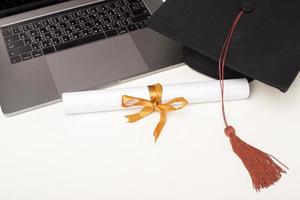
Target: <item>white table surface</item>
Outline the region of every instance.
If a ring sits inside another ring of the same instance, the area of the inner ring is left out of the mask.
[[[228,138],[224,136],[221,112],[219,103],[200,104],[190,106],[180,111],[169,113],[167,123],[157,144],[154,144],[152,133],[159,119],[158,112],[134,124],[128,124],[123,116],[133,111],[126,111],[68,116],[64,115],[61,102],[56,104],[9,118],[0,115],[0,200],[7,200],[114,200],[120,199],[137,200],[206,200],[210,199],[251,200],[256,199],[267,200],[300,199],[300,130],[299,126],[300,112],[300,75],[288,92],[284,94],[257,81],[251,82],[251,98],[247,100],[230,102],[226,103],[229,121],[236,127],[239,136],[249,143],[274,155],[289,166],[291,170],[274,186],[257,194],[252,188],[250,178],[241,162],[232,151]],[[142,86],[157,83],[175,83],[200,81],[210,79],[184,66],[123,84],[116,87]]]

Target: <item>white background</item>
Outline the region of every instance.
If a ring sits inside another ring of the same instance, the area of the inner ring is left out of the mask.
[[[0,200],[97,200],[101,199],[110,200],[124,199],[133,200],[173,200],[216,199],[245,200],[262,199],[267,200],[300,199],[300,162],[299,155],[300,131],[299,127],[300,111],[300,75],[288,92],[284,94],[257,81],[251,83],[251,96],[249,100],[226,102],[229,121],[236,127],[239,136],[249,143],[274,155],[291,168],[275,186],[259,193],[255,192],[252,187],[250,178],[241,162],[232,151],[227,137],[223,133],[223,123],[221,115],[220,103],[201,104],[189,106],[185,109],[168,114],[168,121],[157,144],[154,144],[153,131],[160,117],[157,113],[133,124],[128,124],[123,116],[133,111],[125,111],[68,116],[64,115],[61,103],[39,109],[10,118],[0,115]],[[164,84],[208,80],[205,76],[195,72],[186,66],[177,68],[124,84],[116,87],[143,86],[159,82]]]

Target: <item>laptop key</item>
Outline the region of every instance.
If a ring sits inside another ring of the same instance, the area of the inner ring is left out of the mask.
[[[48,54],[56,52],[55,51],[54,47],[49,47],[42,49],[43,54],[45,55]]]
[[[21,57],[18,55],[16,56],[10,57],[10,60],[12,64],[14,64],[22,61]]]
[[[69,27],[64,29],[66,34],[70,34],[75,32],[74,28],[73,27]]]
[[[13,35],[11,36],[5,37],[5,42],[8,43],[19,40],[20,39],[19,35]]]
[[[75,25],[79,24],[79,21],[76,19],[71,20],[69,21],[70,25],[74,26]]]
[[[59,37],[57,38],[52,39],[52,41],[54,45],[59,44],[63,42],[61,38]],[[73,37],[74,37],[74,36],[73,35]]]
[[[39,22],[35,22],[32,24],[34,29],[37,29],[43,27],[43,26],[42,22],[38,21]]]
[[[47,41],[43,41],[42,44],[42,45],[44,48],[52,46],[52,41],[50,40],[45,40]]]
[[[108,14],[105,12],[99,12],[98,14],[99,18],[103,18],[101,19],[108,17]]]
[[[56,24],[54,25],[50,25],[49,27],[51,31],[55,31],[59,29],[58,25]]]
[[[103,20],[95,20],[94,22],[95,26],[99,27],[103,25]]]
[[[25,46],[11,50],[8,51],[9,56],[15,56],[26,52],[30,52],[31,50],[31,46],[27,45],[28,46]]]
[[[22,32],[24,33],[20,33],[20,37],[21,39],[25,39],[31,36],[26,32]]]
[[[53,33],[51,32],[47,33],[44,34],[45,38],[46,39],[50,39],[54,37]]]
[[[92,14],[88,16],[90,20],[94,20],[98,19],[98,15],[94,13],[95,14]]]
[[[109,3],[110,8],[114,9],[115,8],[119,5],[115,2],[110,4]]]
[[[46,37],[42,36],[39,35],[35,37],[35,41],[38,42],[44,41],[46,39],[44,38]]]
[[[148,10],[144,8],[140,9],[132,11],[132,14],[136,16],[138,15],[142,15],[149,14]]]
[[[134,16],[131,16],[131,13],[129,12],[125,12],[124,14],[123,12],[123,17],[126,19]]]
[[[64,35],[63,37],[62,35],[63,42],[67,42],[72,40],[72,36],[70,35]]]
[[[39,50],[41,47],[40,43],[35,43],[33,44],[32,45],[32,49],[35,50]]]
[[[84,24],[87,29],[92,28],[95,26],[94,24],[90,22],[87,22]]]
[[[131,25],[133,23],[135,22],[133,22],[129,19],[126,19],[121,22],[126,26]]]
[[[128,32],[128,31],[125,27],[122,27],[117,29],[119,33],[119,34],[123,34]]]
[[[108,17],[105,17],[103,20],[105,24],[107,24],[111,23],[112,19]]]
[[[25,31],[29,31],[33,29],[32,25],[31,24],[27,24],[23,26],[23,30]]]
[[[149,15],[142,15],[138,16],[131,18],[131,21],[134,23],[142,21],[149,20],[147,19],[151,16]]]
[[[105,31],[109,31],[113,29],[112,25],[108,24],[107,24],[103,26],[103,28]]]
[[[146,22],[140,22],[136,23],[136,26],[140,29],[147,27],[148,26],[144,23]]]
[[[83,37],[82,33],[80,32],[75,32],[77,33],[73,33],[72,35],[75,40]]]
[[[63,42],[61,38],[62,37],[56,37],[58,38],[54,38],[53,37],[52,42],[54,45],[59,44]]]
[[[89,15],[91,12],[89,9],[84,9],[86,10],[82,10],[81,13],[83,16]]]
[[[39,31],[37,30],[31,30],[30,33],[31,36],[35,36],[39,35]]]
[[[4,37],[11,36],[13,34],[11,30],[12,29],[6,29],[2,31]]]
[[[84,30],[84,26],[81,24],[75,26],[74,27],[76,31],[80,31]]]
[[[120,14],[116,14],[118,15],[114,15],[113,18],[114,20],[118,22],[118,21],[122,20],[122,15]]]
[[[108,10],[107,13],[109,16],[113,16],[113,15],[117,14],[117,13],[116,9],[110,9],[112,10]]]
[[[39,57],[43,55],[41,51],[39,50],[34,50],[36,51],[32,51],[33,58],[34,57]]]
[[[32,37],[24,39],[25,45],[28,45],[34,43],[34,39]]]
[[[49,19],[45,19],[47,20],[43,20],[43,22],[42,22],[44,26],[47,26],[52,24],[53,22]]]
[[[127,26],[127,28],[130,32],[131,31],[137,30],[137,28],[135,24]]]
[[[55,24],[62,22],[62,20],[60,16],[56,16],[58,17],[53,17],[52,20]]]
[[[94,33],[90,30],[92,29],[90,29],[82,31],[82,33],[84,36],[88,36],[93,34]]]
[[[68,22],[61,22],[60,25],[61,28],[65,28],[70,26],[69,25]]]
[[[22,40],[17,41],[12,43],[7,44],[7,48],[9,49],[13,49],[18,48],[24,46],[24,41]]]
[[[23,53],[21,56],[22,60],[24,61],[32,59],[32,56],[30,52],[28,53]]]
[[[40,28],[40,32],[43,34],[50,32],[49,28],[47,27],[42,27],[44,28]]]
[[[120,22],[114,22],[113,24],[112,22],[112,27],[116,29],[122,27],[122,23]]]
[[[73,18],[77,18],[82,16],[80,12],[81,11],[76,11],[72,13]]]
[[[63,34],[62,30],[58,30],[53,33],[58,37],[63,35],[64,33]]]
[[[95,8],[91,8],[91,12],[94,13],[96,13],[100,11],[98,7],[93,7]]]
[[[23,32],[22,28],[20,27],[16,27],[14,28],[13,29],[13,33],[16,34]]]
[[[109,31],[105,32],[105,33],[107,37],[111,37],[119,34],[118,33],[116,30],[113,30]]]
[[[89,21],[90,20],[86,17],[80,17],[79,20],[81,23],[85,23]]]
[[[73,17],[69,14],[65,14],[67,15],[63,15],[62,18],[64,21],[67,21],[71,19]]]
[[[93,33],[96,34],[102,31],[100,28],[96,27],[95,27],[93,28],[92,29]]]

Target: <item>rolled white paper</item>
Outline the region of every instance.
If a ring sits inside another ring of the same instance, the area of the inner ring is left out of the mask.
[[[150,99],[148,87],[143,87],[127,88],[115,89],[111,89],[87,91],[67,93],[62,94],[64,110],[66,114],[75,114],[95,112],[99,112],[121,110],[126,109],[121,106],[121,100],[123,95],[127,95],[146,99]],[[168,85],[163,85],[163,90],[162,101],[165,102],[177,97],[183,97],[191,104],[219,101],[221,100],[220,87],[219,81],[216,80],[212,81],[176,84]],[[225,89],[224,100],[239,100],[248,98],[250,93],[249,84],[246,79],[234,79],[230,80],[225,80]],[[137,109],[137,107],[125,108],[128,109]]]

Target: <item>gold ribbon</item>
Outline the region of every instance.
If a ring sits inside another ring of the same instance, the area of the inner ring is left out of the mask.
[[[181,97],[175,98],[164,104],[162,102],[162,95],[163,89],[161,84],[156,84],[154,85],[148,86],[149,91],[150,95],[150,101],[148,100],[136,97],[128,96],[126,95],[122,96],[122,107],[129,108],[127,107],[139,106],[144,107],[141,111],[135,114],[126,116],[124,117],[128,118],[128,122],[132,123],[142,119],[149,115],[155,111],[160,112],[160,120],[154,131],[155,143],[159,137],[162,130],[166,122],[166,113],[174,111],[179,110],[186,106],[188,102],[185,98]],[[174,105],[175,103],[179,103],[179,105]]]

